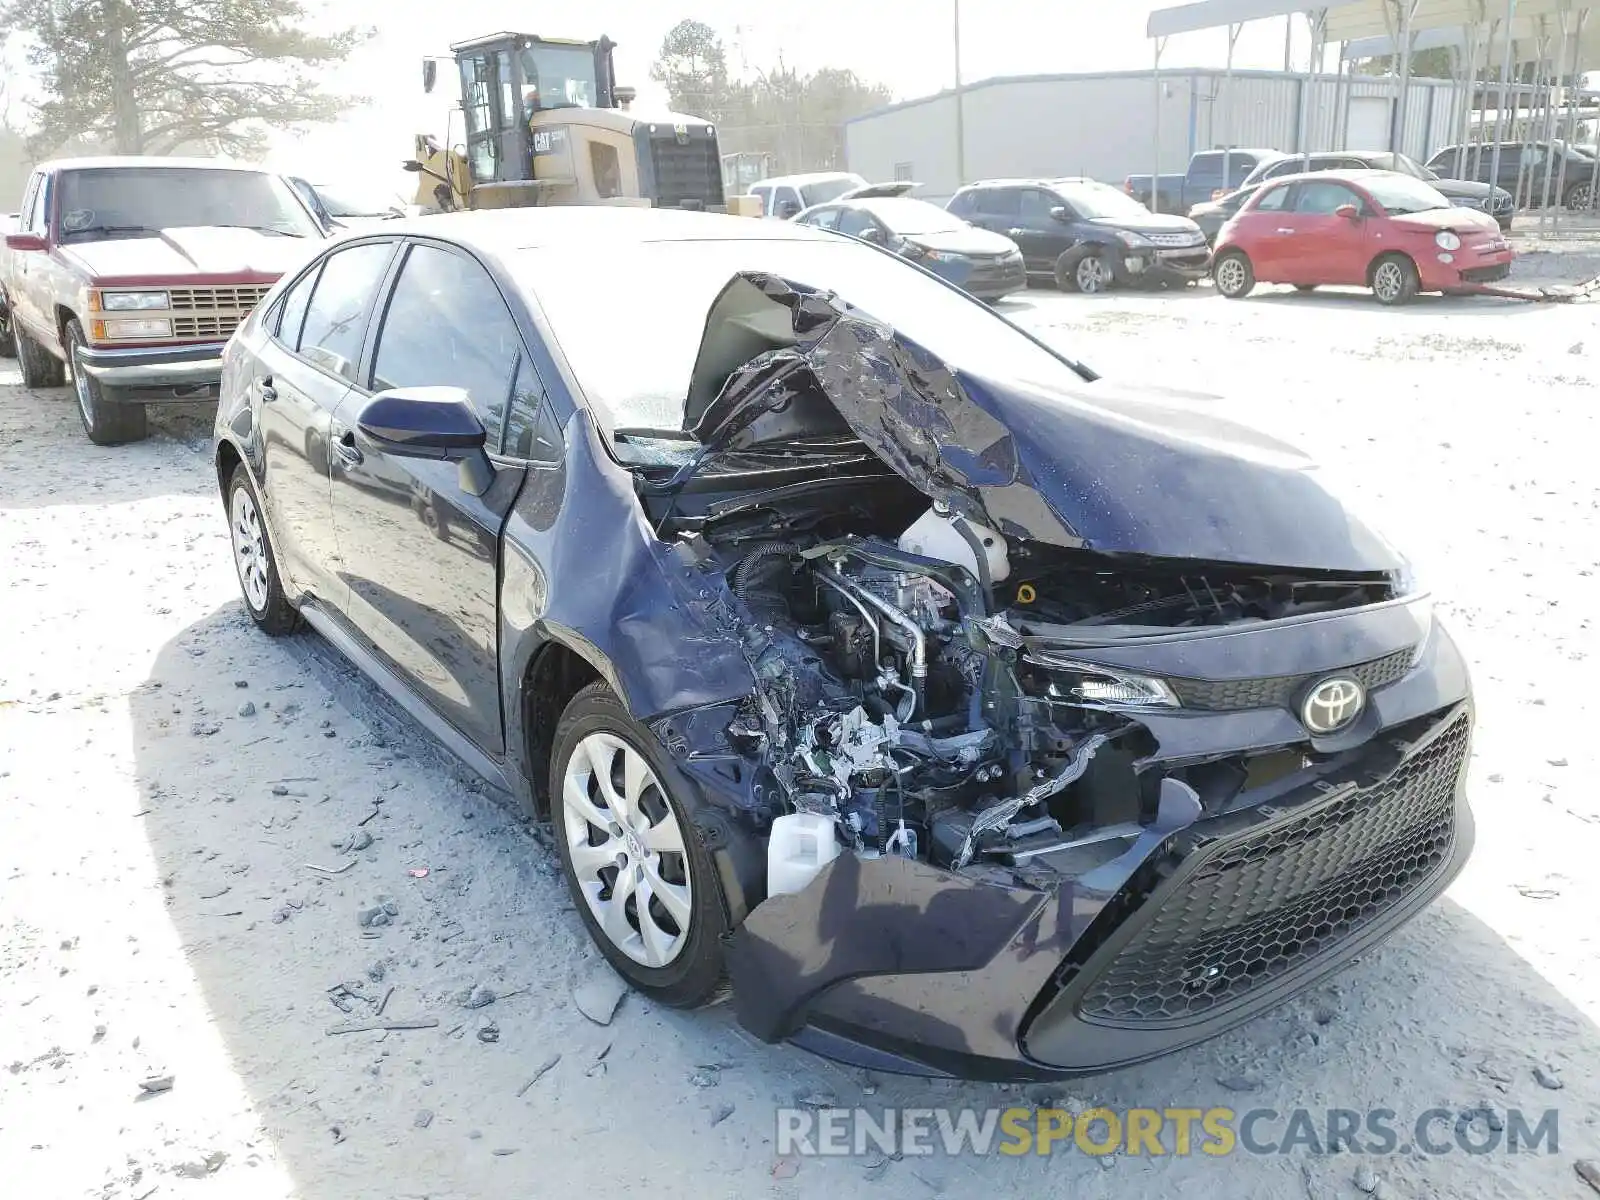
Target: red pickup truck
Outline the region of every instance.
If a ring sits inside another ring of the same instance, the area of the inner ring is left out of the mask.
[[[216,398],[223,349],[233,331],[282,273],[307,258],[328,233],[288,184],[277,174],[215,160],[128,157],[50,161],[34,171],[26,187],[21,210],[0,251],[0,353],[15,352],[27,387],[73,386],[85,431],[93,443],[110,446],[146,436],[146,404]]]

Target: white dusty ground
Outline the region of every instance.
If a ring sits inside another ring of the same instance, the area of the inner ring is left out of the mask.
[[[1201,292],[1094,300],[1033,291],[1010,309],[1102,370],[1221,392],[1221,406],[1319,452],[1435,585],[1475,671],[1481,721],[1471,779],[1480,826],[1477,855],[1450,895],[1368,961],[1221,1040],[1123,1074],[1041,1091],[875,1079],[742,1036],[725,1008],[683,1015],[629,997],[604,1029],[575,1010],[571,991],[597,964],[545,848],[309,636],[276,644],[253,633],[240,606],[209,458],[209,416],[167,413],[145,445],[97,451],[83,439],[67,392],[23,393],[10,363],[0,367],[0,1153],[8,1193],[31,1197],[524,1197],[631,1194],[661,1197],[1053,1196],[1358,1197],[1350,1155],[1159,1159],[811,1160],[774,1169],[774,1105],[821,1094],[844,1104],[983,1105],[1063,1097],[1111,1106],[1390,1107],[1405,1121],[1431,1106],[1561,1109],[1557,1154],[1363,1160],[1393,1197],[1591,1197],[1573,1162],[1600,1156],[1600,825],[1596,618],[1600,616],[1599,333],[1595,309],[1431,300],[1394,313],[1364,298],[1273,293],[1235,304]],[[386,1015],[437,1017],[437,1028],[329,1035],[340,1013],[328,991],[342,982],[388,1000]],[[364,933],[357,913],[384,896],[399,910],[391,926]],[[348,861],[335,845],[360,830],[375,840],[342,875],[315,871]],[[482,982],[501,996],[487,1008],[462,1008],[459,994]],[[171,1091],[141,1097],[140,1081],[171,1075]],[[1536,1066],[1556,1072],[1560,1091],[1535,1081]]]

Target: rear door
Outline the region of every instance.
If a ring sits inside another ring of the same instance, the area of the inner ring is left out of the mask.
[[[976,192],[976,202],[972,211],[963,216],[974,225],[1011,238],[1021,247],[1027,270],[1031,272],[1042,272],[1050,269],[1050,265],[1039,265],[1037,248],[1031,251],[1015,234],[1020,224],[1021,188],[1003,186],[982,188]]]
[[[1282,257],[1278,272],[1278,282],[1312,285],[1363,285],[1370,256],[1371,223],[1369,206],[1351,187],[1337,180],[1313,180],[1296,184],[1284,225],[1293,231],[1281,240]],[[1355,221],[1334,214],[1339,208],[1351,205],[1366,214]]]
[[[437,712],[486,753],[503,751],[498,662],[497,593],[500,535],[524,476],[524,466],[501,455],[509,401],[522,378],[525,355],[516,321],[490,273],[467,252],[440,242],[414,241],[407,247],[379,316],[370,357],[370,378],[352,390],[334,417],[332,507],[348,588],[345,613],[352,626]],[[452,386],[466,390],[486,430],[496,479],[482,497],[461,489],[457,464],[388,455],[355,431],[360,411],[372,393],[422,386]]]
[[[329,433],[331,417],[353,385],[372,307],[397,246],[391,239],[358,243],[335,251],[295,282],[268,316],[266,336],[262,339],[250,383],[264,455],[262,484],[275,535],[279,567],[297,591],[307,592],[338,609],[345,586],[340,573],[329,499]]]

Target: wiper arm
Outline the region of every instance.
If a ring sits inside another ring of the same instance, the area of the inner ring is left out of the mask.
[[[63,230],[63,237],[72,237],[83,235],[99,234],[103,235],[118,234],[140,234],[159,235],[162,231],[140,225],[93,225],[77,229]]]
[[[279,236],[302,238],[306,235],[273,227],[260,225],[217,223],[208,227],[217,228],[233,228],[244,229]]]

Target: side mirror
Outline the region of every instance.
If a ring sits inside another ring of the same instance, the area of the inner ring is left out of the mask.
[[[435,59],[428,58],[423,60],[422,68],[423,89],[425,93],[431,93],[435,87],[437,76],[437,63]]]
[[[30,233],[7,233],[5,237],[5,245],[8,250],[19,252],[42,252],[47,250],[48,246],[46,239],[38,235]]]
[[[1050,211],[1050,215],[1056,222],[1067,223],[1072,220],[1072,215],[1065,206],[1055,206]]]
[[[1337,208],[1334,213],[1335,216],[1348,221],[1356,221],[1360,219],[1360,210],[1354,204],[1345,204]]]
[[[870,226],[862,230],[859,235],[860,239],[868,242],[880,244],[884,242],[884,235],[882,230],[875,226]]]
[[[362,435],[378,449],[396,457],[459,462],[461,489],[473,495],[483,495],[495,474],[485,452],[487,434],[465,390],[452,387],[414,387],[381,392],[372,397],[362,409],[355,422]]]

